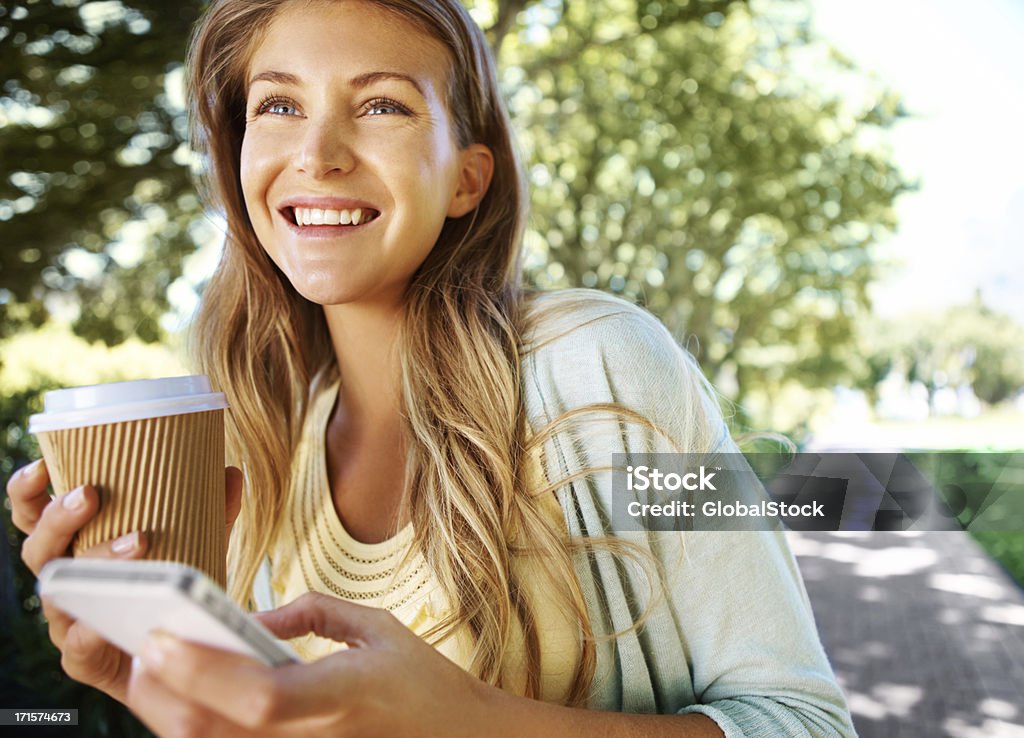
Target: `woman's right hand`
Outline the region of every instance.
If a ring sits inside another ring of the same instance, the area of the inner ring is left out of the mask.
[[[12,507],[12,523],[27,536],[22,547],[22,559],[36,576],[49,560],[70,555],[70,547],[76,533],[95,516],[99,508],[99,498],[96,490],[88,485],[77,488],[62,497],[50,497],[48,493],[49,476],[44,461],[40,459],[19,469],[8,482],[7,491]],[[48,622],[50,639],[62,653],[61,666],[71,678],[99,689],[123,703],[126,699],[128,681],[131,669],[131,656],[103,639],[97,632],[42,599],[43,612]],[[114,540],[98,544],[79,555],[83,557],[137,559],[145,553],[147,542],[142,532],[132,532]],[[226,469],[227,536],[240,508],[243,475],[236,467]]]
[[[44,461],[40,459],[18,470],[8,482],[7,491],[12,507],[12,520],[15,526],[27,535],[22,547],[22,560],[36,576],[47,562],[55,558],[69,556],[71,543],[75,535],[98,512],[99,500],[96,489],[87,485],[76,489],[61,497],[50,497],[47,491],[49,477]],[[105,640],[95,631],[54,607],[44,599],[42,603],[44,614],[48,622],[50,639],[62,653],[61,666],[72,679],[91,685],[124,703],[131,664],[131,657]],[[146,549],[146,538],[136,531],[111,541],[100,543],[79,555],[88,557],[134,559],[141,557]]]

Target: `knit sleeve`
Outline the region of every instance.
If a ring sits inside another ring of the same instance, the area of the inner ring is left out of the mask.
[[[670,592],[673,614],[688,653],[696,703],[676,709],[679,714],[702,713],[715,720],[728,738],[777,736],[781,738],[855,736],[849,712],[821,645],[800,575],[782,531],[702,532],[687,533],[685,544],[686,563],[679,571],[678,583]]]
[[[614,655],[622,683],[619,709],[680,714],[703,713],[716,722],[728,738],[856,736],[849,712],[819,638],[799,570],[782,531],[699,531],[615,535],[646,541],[667,572],[667,603],[647,621],[637,636],[619,637]],[[534,379],[527,403],[546,419],[590,403],[613,403],[641,415],[666,432],[678,446],[689,452],[737,452],[713,394],[694,361],[650,313],[617,300],[612,311],[604,298],[596,320],[584,310],[562,320],[529,366]],[[603,435],[589,428],[585,437],[556,439],[549,447],[549,474],[572,474],[580,469],[609,463],[611,453],[662,452],[674,450],[648,428],[617,425]],[[574,482],[567,516],[583,521],[576,526],[580,536],[615,533],[611,528],[611,474]],[[596,590],[602,600],[594,611],[605,611],[617,630],[638,614],[635,593],[644,591],[620,566],[596,566]],[[566,328],[573,321],[583,328]]]

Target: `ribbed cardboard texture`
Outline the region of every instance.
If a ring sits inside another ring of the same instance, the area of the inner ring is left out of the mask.
[[[99,513],[77,535],[73,548],[75,555],[97,544],[137,530],[145,533],[149,542],[146,559],[175,561],[196,567],[224,588],[226,581],[225,495],[223,410],[216,410],[38,433],[38,437],[56,495],[62,495],[86,483],[95,486],[101,499]]]

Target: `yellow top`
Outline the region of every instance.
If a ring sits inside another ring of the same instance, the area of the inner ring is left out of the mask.
[[[295,458],[289,502],[270,555],[271,585],[275,607],[284,605],[310,590],[371,606],[386,608],[420,636],[440,620],[450,607],[421,553],[416,553],[408,566],[396,574],[396,568],[414,537],[411,523],[390,539],[379,543],[362,543],[347,533],[334,508],[327,476],[324,450],[326,429],[337,395],[339,382],[324,387],[313,399]],[[580,649],[581,629],[554,606],[552,598],[539,591],[537,578],[528,575],[531,562],[524,557],[512,563],[527,590],[537,620],[541,651],[541,699],[554,702],[564,701]],[[516,622],[512,653],[503,672],[505,688],[522,695],[526,680],[522,634]],[[465,625],[436,645],[439,651],[465,669],[470,664],[473,640]],[[311,661],[348,646],[310,634],[290,641],[302,658]],[[565,522],[561,508],[553,493],[544,496],[542,506],[564,529]],[[533,483],[542,480],[538,458],[530,461]]]

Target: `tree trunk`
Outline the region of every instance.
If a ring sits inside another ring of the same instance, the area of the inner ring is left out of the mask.
[[[511,29],[517,15],[525,6],[527,0],[498,0],[498,15],[496,23],[487,31],[491,38],[491,44],[492,52],[496,60],[500,59],[500,53],[503,40]]]

